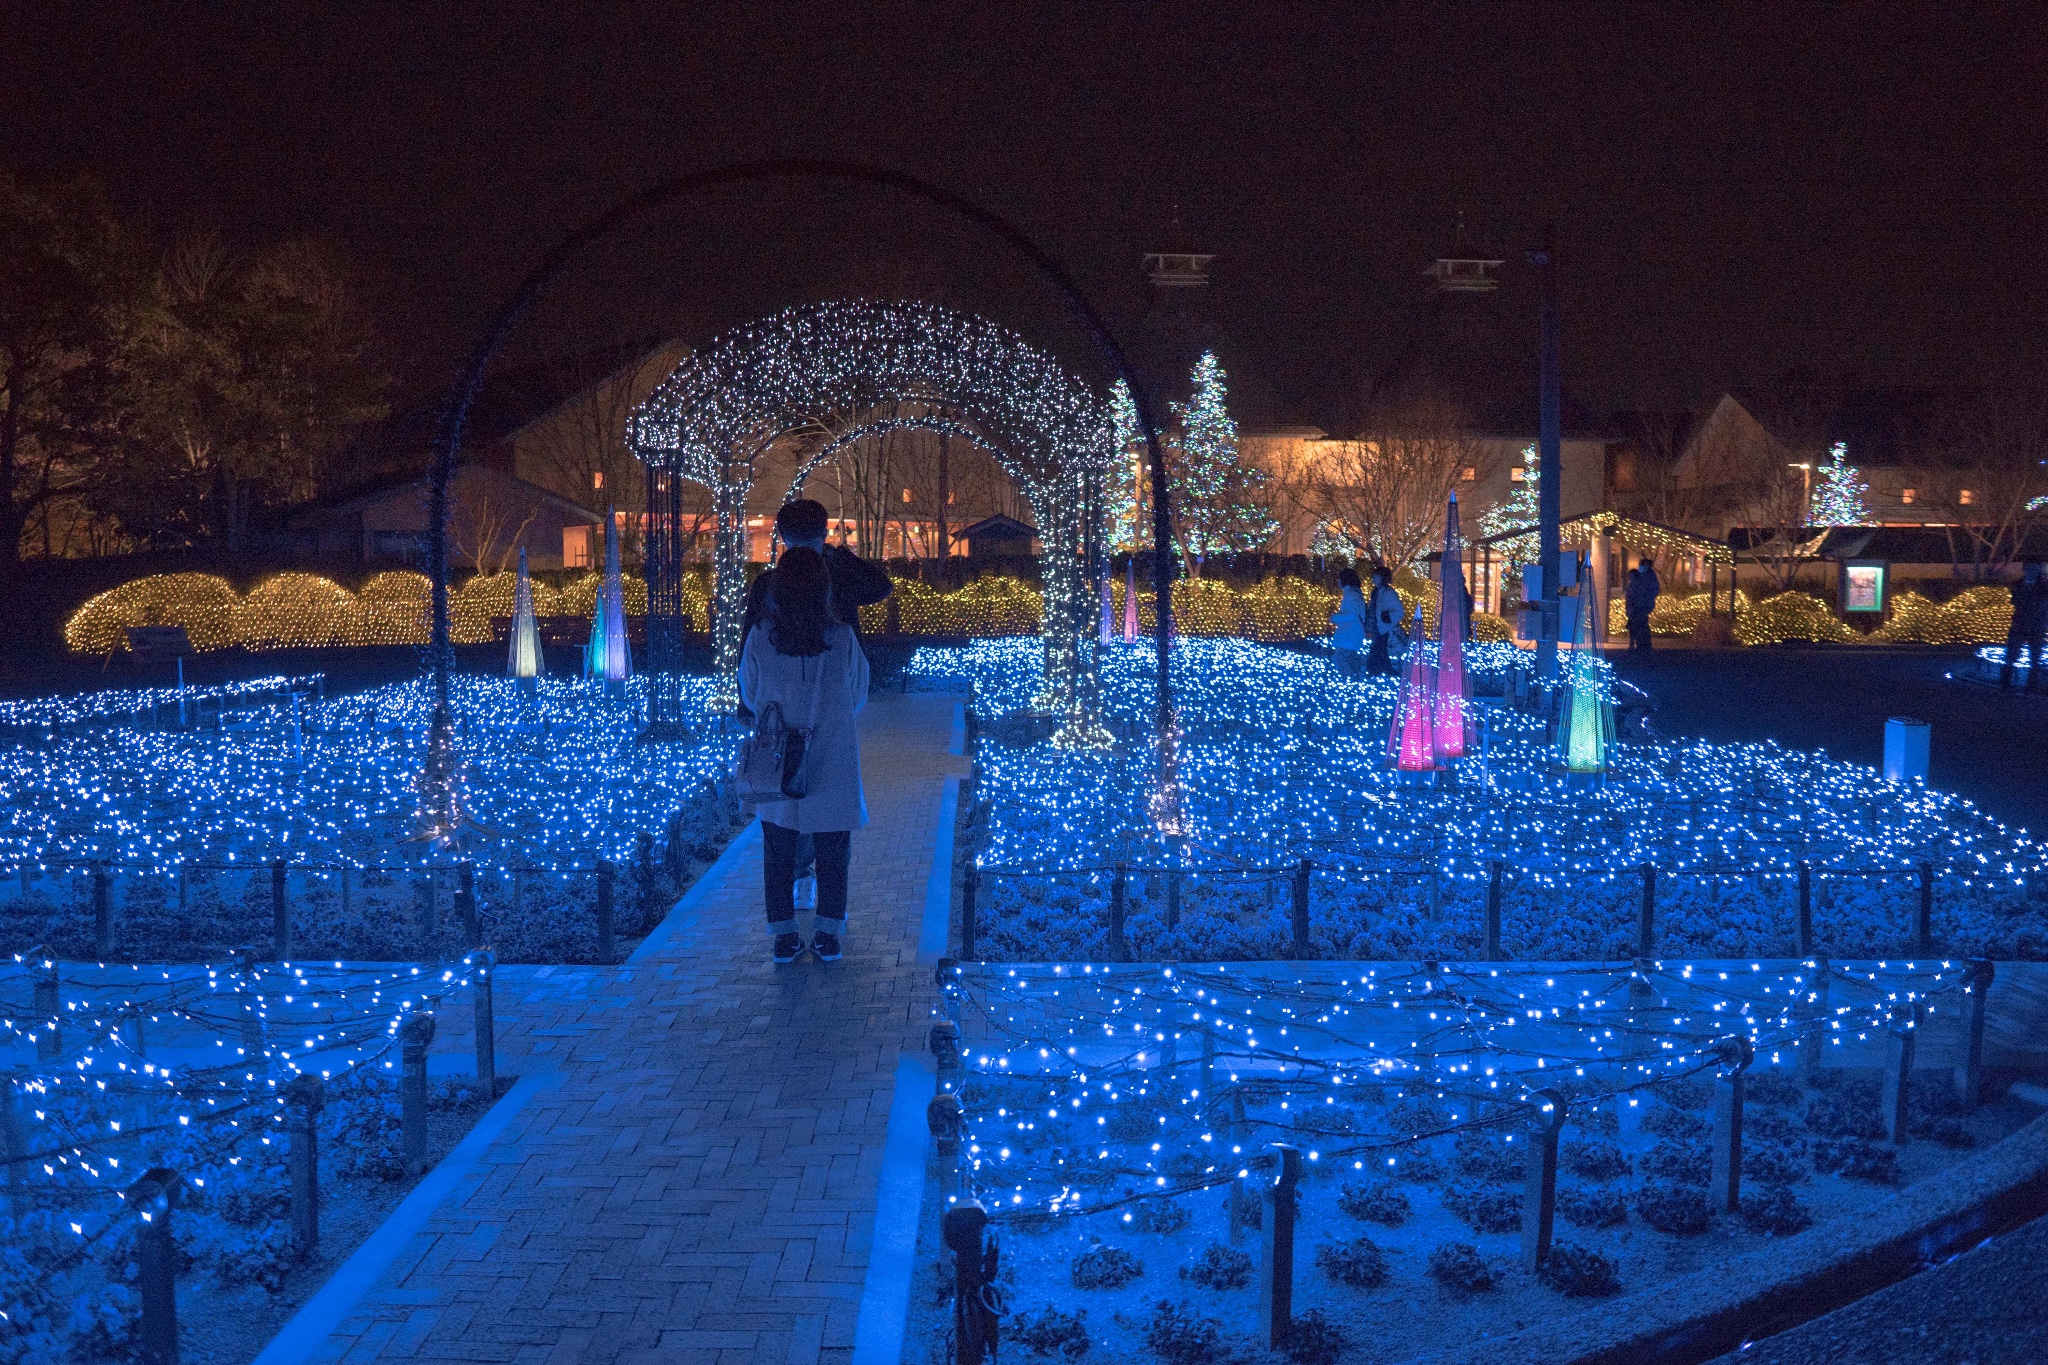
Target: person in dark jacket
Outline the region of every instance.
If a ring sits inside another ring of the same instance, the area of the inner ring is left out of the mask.
[[[783,505],[776,514],[776,529],[785,551],[800,547],[820,553],[828,571],[830,614],[852,630],[857,652],[862,644],[859,608],[888,598],[894,586],[884,569],[861,559],[843,547],[827,546],[828,514],[824,505],[812,499],[797,499]],[[795,908],[814,910],[818,907],[814,841],[809,833],[800,833],[794,850]],[[749,585],[741,634],[743,641],[772,616],[775,569],[771,566]],[[752,713],[742,703],[741,720],[752,722]]]
[[[1662,588],[1652,559],[1641,558],[1638,567],[1628,573],[1624,591],[1625,614],[1631,650],[1650,650],[1652,646],[1650,617]]]
[[[1369,613],[1367,623],[1370,634],[1370,645],[1367,662],[1367,672],[1374,675],[1393,675],[1396,671],[1389,654],[1399,638],[1403,611],[1401,599],[1391,585],[1391,576],[1384,566],[1375,566],[1372,572],[1372,591],[1368,603]]]
[[[2023,651],[2028,659],[2026,688],[2031,691],[2041,686],[2043,637],[2048,634],[2048,581],[2044,581],[2043,565],[2037,560],[2024,565],[2022,580],[2011,588],[2013,613],[2004,648],[2000,679],[2001,687],[2013,687],[2016,682],[2017,660]]]
[[[832,612],[837,619],[851,627],[858,641],[861,636],[859,608],[888,598],[894,587],[886,572],[842,547],[827,546],[828,513],[822,504],[812,499],[798,499],[785,504],[776,515],[776,530],[785,548],[802,547],[817,551],[824,557],[830,582]],[[770,614],[774,571],[772,566],[753,581],[748,590],[741,636],[743,640]]]

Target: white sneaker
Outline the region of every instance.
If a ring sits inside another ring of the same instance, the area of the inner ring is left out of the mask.
[[[817,906],[817,882],[815,876],[807,876],[796,879],[794,886],[794,907],[800,910],[815,910]]]

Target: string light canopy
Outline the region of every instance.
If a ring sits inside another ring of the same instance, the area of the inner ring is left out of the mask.
[[[886,430],[920,426],[963,436],[986,449],[1023,490],[1045,544],[1044,679],[1039,708],[1067,717],[1063,741],[1084,744],[1108,742],[1092,711],[1094,657],[1081,644],[1089,603],[1091,520],[1100,516],[1101,485],[1113,444],[1107,406],[1052,356],[991,322],[922,302],[840,301],[796,307],[727,332],[682,361],[631,416],[627,442],[650,470],[673,473],[708,490],[715,515],[713,646],[721,687],[715,705],[735,705],[747,553],[744,510],[763,457],[776,445],[796,441],[800,448],[794,494],[813,470],[853,438]]]

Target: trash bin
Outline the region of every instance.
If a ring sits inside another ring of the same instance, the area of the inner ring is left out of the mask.
[[[1928,775],[1930,743],[1930,727],[1927,722],[1914,718],[1894,717],[1887,720],[1885,728],[1883,773],[1886,779],[1894,781],[1918,780],[1925,782]]]

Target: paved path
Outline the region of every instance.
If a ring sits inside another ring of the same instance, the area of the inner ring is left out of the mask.
[[[944,777],[965,765],[946,754],[952,704],[946,697],[876,696],[861,720],[871,826],[854,840],[849,938],[843,963],[772,967],[760,904],[759,844],[701,904],[695,927],[666,941],[649,961],[620,969],[505,973],[499,992],[502,1070],[553,1066],[561,1080],[527,1105],[315,1359],[326,1361],[664,1362],[845,1362],[850,1353],[874,1215],[875,1189],[899,1052],[920,1046],[929,1015],[929,969],[915,964],[916,944]]]

